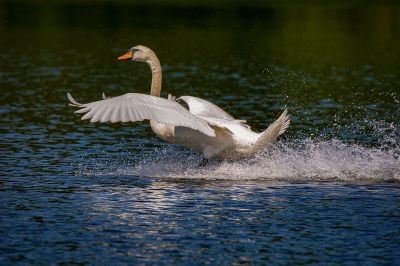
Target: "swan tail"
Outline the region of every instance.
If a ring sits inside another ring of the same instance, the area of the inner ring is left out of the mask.
[[[285,110],[277,120],[269,126],[266,130],[262,132],[252,148],[252,152],[256,152],[260,150],[273,144],[279,136],[283,134],[287,129],[290,123],[290,121],[287,110]]]

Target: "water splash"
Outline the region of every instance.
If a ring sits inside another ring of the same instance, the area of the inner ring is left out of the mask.
[[[335,139],[327,141],[314,141],[309,139],[299,144],[293,145],[279,145],[252,158],[244,161],[233,161],[215,162],[204,168],[195,167],[199,160],[193,157],[189,159],[185,156],[175,155],[173,159],[167,158],[153,162],[147,160],[139,163],[132,168],[117,170],[121,174],[130,174],[139,176],[196,179],[246,180],[287,181],[292,182],[315,181],[372,181],[377,182],[400,181],[400,168],[399,151],[385,150],[378,148],[368,148],[355,144],[349,145]]]
[[[397,127],[392,124],[377,123],[373,123],[376,132],[384,136],[375,146],[344,142],[335,138],[328,140],[311,139],[282,141],[272,148],[256,155],[255,157],[238,161],[221,161],[214,160],[207,166],[202,168],[197,166],[201,160],[200,156],[180,150],[175,146],[167,146],[153,150],[133,161],[116,159],[93,161],[94,165],[86,165],[81,169],[80,174],[101,176],[102,175],[127,175],[157,178],[180,179],[229,180],[252,180],[294,182],[400,182],[400,147],[396,131]]]

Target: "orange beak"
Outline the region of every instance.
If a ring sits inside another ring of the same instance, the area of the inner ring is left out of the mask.
[[[130,49],[127,53],[119,57],[118,56],[118,60],[127,60],[132,59],[133,55],[132,51]]]

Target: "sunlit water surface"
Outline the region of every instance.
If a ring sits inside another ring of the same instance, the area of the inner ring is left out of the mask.
[[[136,264],[319,264],[399,264],[400,236],[400,148],[399,9],[395,4],[367,6],[361,9],[350,6],[320,6],[212,7],[169,7],[117,5],[104,7],[73,4],[59,5],[24,5],[7,1],[1,5],[0,78],[1,95],[0,236],[0,264],[91,264],[95,265]],[[139,43],[151,46],[159,56],[164,70],[164,94],[199,96],[211,100],[236,117],[247,120],[254,130],[262,131],[287,107],[292,120],[292,125],[276,145],[244,161],[212,161],[205,168],[197,168],[202,157],[175,145],[166,144],[154,137],[146,123],[92,124],[81,120],[67,104],[66,92],[70,92],[81,102],[99,100],[103,91],[112,96],[130,91],[147,93],[150,79],[147,65],[127,62],[117,63],[115,59],[129,47]]]

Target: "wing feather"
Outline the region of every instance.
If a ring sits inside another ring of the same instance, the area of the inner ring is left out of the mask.
[[[129,93],[124,95],[116,97],[104,99],[99,101],[83,104],[76,102],[70,94],[67,95],[71,103],[70,105],[81,108],[74,113],[84,114],[81,119],[91,119],[91,122],[126,122],[130,121],[133,122],[145,120],[153,120],[168,125],[186,127],[199,131],[214,138],[215,132],[206,121],[192,114],[176,102],[158,97],[143,94]]]
[[[101,118],[100,122],[106,122],[110,121],[111,116],[113,111],[113,106],[111,105],[107,105],[107,107],[104,111],[103,113],[99,113],[101,114]]]
[[[103,115],[104,111],[109,107],[106,105],[101,105],[101,106],[96,113],[94,113],[92,118],[91,118],[90,122],[97,122],[101,121],[102,113]]]
[[[85,108],[79,110],[74,113],[85,113],[91,110],[90,109],[89,107],[85,107]]]
[[[102,106],[100,105],[94,105],[92,109],[84,115],[81,119],[84,120],[90,118],[100,109],[101,109]]]
[[[121,107],[121,121],[123,122],[127,122],[129,121],[129,117],[128,112],[129,110],[127,106],[125,105],[127,105],[126,101],[123,101]]]
[[[129,119],[129,121],[136,121],[136,117],[134,112],[134,108],[130,107],[132,106],[127,106],[128,113]]]
[[[112,123],[120,122],[121,120],[120,114],[120,110],[121,106],[119,105],[123,102],[122,100],[119,104],[115,104],[113,108],[112,114],[110,120],[111,124]]]

